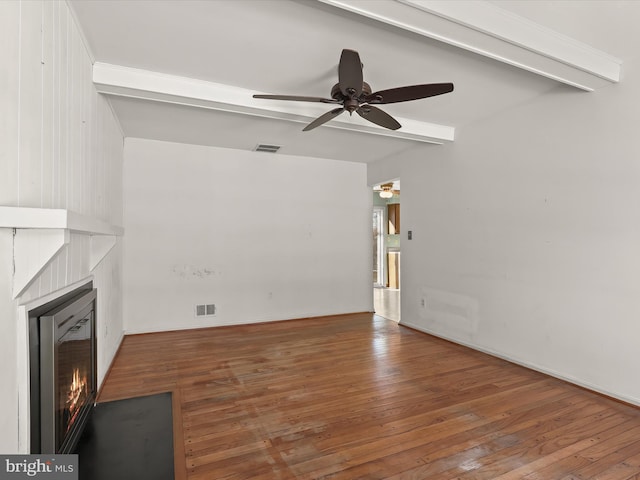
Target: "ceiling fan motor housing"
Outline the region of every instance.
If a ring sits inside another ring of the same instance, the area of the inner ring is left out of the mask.
[[[372,90],[369,84],[364,81],[362,87],[362,92],[359,97],[346,97],[342,92],[339,84],[334,85],[331,90],[331,97],[336,100],[343,102],[344,109],[348,111],[351,114],[357,109],[367,96],[371,94]]]
[[[341,101],[344,97],[341,91],[339,83],[337,83],[332,87],[331,92],[331,96],[333,99]],[[369,84],[363,81],[362,89],[362,93],[359,97],[365,97],[371,94],[372,90]]]

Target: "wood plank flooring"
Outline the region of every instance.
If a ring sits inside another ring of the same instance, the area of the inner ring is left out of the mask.
[[[372,314],[358,314],[272,323],[131,336],[126,337],[101,392],[100,402],[166,391],[176,391],[184,443],[175,449],[185,460],[188,480],[261,479],[335,479],[586,480],[640,480],[640,409],[604,397],[544,375],[407,328]]]

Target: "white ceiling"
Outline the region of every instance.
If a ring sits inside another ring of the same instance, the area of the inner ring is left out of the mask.
[[[329,91],[337,81],[337,66],[341,50],[347,48],[357,50],[364,65],[364,79],[376,90],[421,83],[454,82],[455,90],[450,94],[411,102],[382,106],[386,112],[408,123],[415,120],[417,126],[432,124],[453,127],[470,126],[498,112],[532,100],[553,89],[572,89],[562,83],[491,58],[328,4],[315,1],[262,0],[162,1],[70,0],[95,62],[235,87],[255,93],[272,93],[329,97]],[[178,99],[144,94],[125,89],[114,95],[115,88],[109,96],[126,136],[251,150],[259,143],[283,145],[280,153],[364,162],[393,157],[408,151],[422,151],[426,157],[437,145],[417,141],[333,128],[331,122],[310,132],[301,132],[306,121],[334,107],[322,104],[304,104],[304,116],[293,120],[250,114],[233,109],[205,108]],[[543,8],[536,10],[533,2],[496,1],[497,5],[541,23],[550,20]],[[248,108],[271,108],[270,101],[252,99],[249,93]],[[345,122],[362,123],[361,119],[344,114],[339,118]],[[385,5],[407,8],[403,3],[387,1]],[[547,22],[556,29],[563,26]]]

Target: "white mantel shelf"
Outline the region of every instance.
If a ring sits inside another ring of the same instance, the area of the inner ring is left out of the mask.
[[[92,271],[116,244],[117,237],[124,234],[123,228],[95,218],[65,209],[58,209],[0,206],[0,228],[8,228],[15,229],[14,244],[14,259],[15,269],[13,285],[13,298],[18,298],[71,240],[71,233],[86,235],[90,236],[90,253],[89,264]]]
[[[108,235],[121,236],[125,233],[122,227],[113,225],[98,219],[69,210],[63,209],[0,206],[0,228],[33,229],[62,229],[77,233],[92,235]]]

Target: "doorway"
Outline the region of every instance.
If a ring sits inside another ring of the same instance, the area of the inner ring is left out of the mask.
[[[400,186],[399,181],[390,181],[373,187],[373,215],[372,219],[373,235],[373,285],[374,313],[396,322],[400,322],[400,270],[401,266],[400,233]]]
[[[374,206],[373,213],[373,279],[374,287],[382,287],[386,285],[385,277],[386,279],[384,264],[384,208],[381,206]]]

